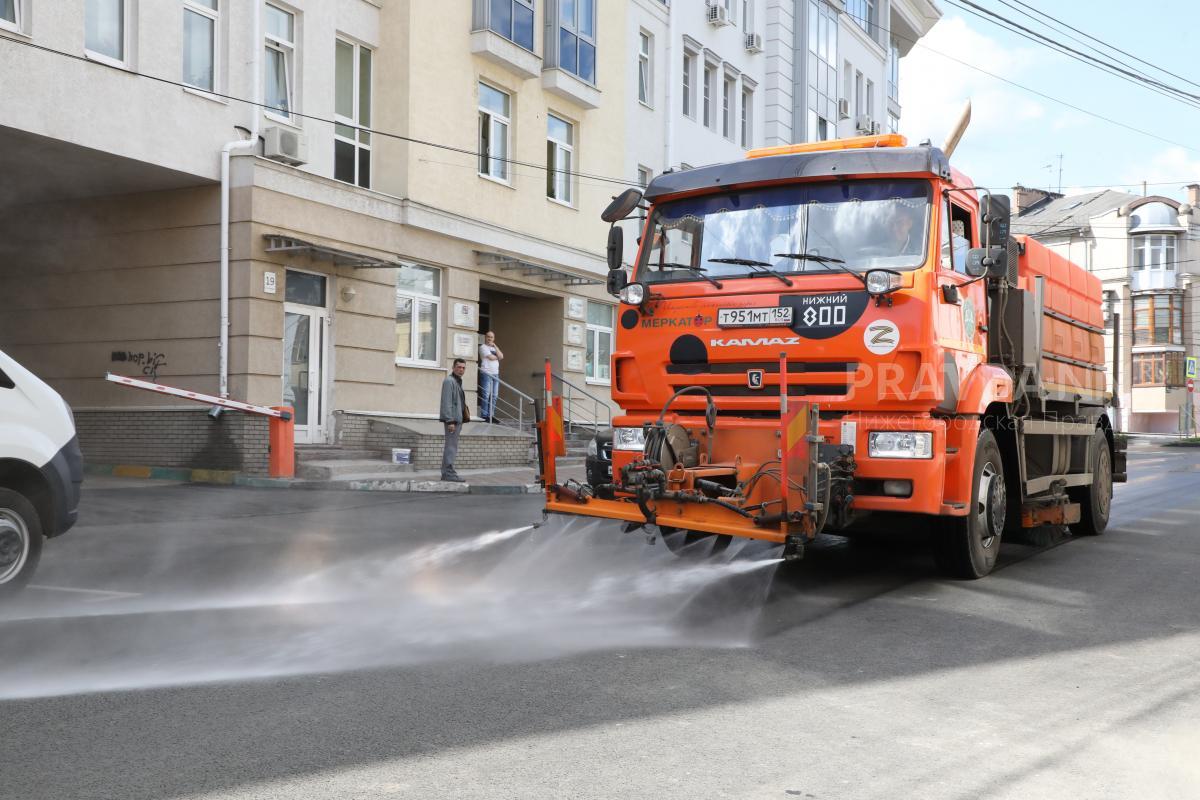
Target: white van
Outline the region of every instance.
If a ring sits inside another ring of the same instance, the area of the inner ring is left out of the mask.
[[[44,538],[57,536],[67,531],[77,520],[83,468],[72,412],[60,395],[0,350],[0,597],[19,591],[28,582],[38,563]]]

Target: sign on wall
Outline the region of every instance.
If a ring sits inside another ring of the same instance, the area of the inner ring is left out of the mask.
[[[476,328],[476,308],[473,304],[464,302],[455,302],[453,305],[453,324],[458,327],[465,327]]]
[[[579,319],[584,319],[586,312],[586,303],[584,298],[571,296],[567,300],[567,315],[572,318]]]
[[[568,323],[567,328],[567,343],[575,345],[582,345],[584,342],[584,329],[583,325],[576,323]]]
[[[267,294],[276,294],[277,290],[277,276],[275,272],[268,272],[263,273],[263,291]]]
[[[454,356],[459,357],[468,357],[474,354],[475,350],[475,338],[472,334],[466,333],[455,333],[453,340],[453,348]]]
[[[1186,378],[1194,378],[1198,377],[1197,372],[1197,357],[1186,357]]]
[[[567,352],[567,369],[574,371],[582,371],[584,367],[583,351],[576,349],[569,349]]]

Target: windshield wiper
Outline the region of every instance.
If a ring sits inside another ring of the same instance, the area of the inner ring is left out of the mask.
[[[660,271],[665,268],[682,269],[694,273],[710,283],[719,289],[723,289],[723,284],[707,274],[703,268],[676,262],[671,262],[661,263],[657,265]]]
[[[861,282],[866,288],[866,281],[865,277],[856,271],[848,267],[844,266],[845,260],[816,254],[802,253],[778,253],[774,256],[814,262],[826,267],[832,265],[841,271],[853,276]]]
[[[711,263],[719,263],[745,266],[755,268],[761,271],[757,274],[769,275],[777,278],[790,287],[794,285],[792,280],[773,269],[771,264],[766,262],[751,259],[739,258],[713,258],[707,260]]]

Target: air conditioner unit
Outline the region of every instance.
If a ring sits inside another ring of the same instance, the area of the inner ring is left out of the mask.
[[[855,127],[857,132],[863,134],[870,134],[871,132],[873,123],[869,115],[862,114],[864,115],[858,115],[855,120]]]
[[[745,36],[745,49],[751,53],[761,53],[763,49],[762,35],[758,33],[747,33]]]
[[[264,143],[264,157],[294,166],[307,163],[307,143],[303,134],[297,131],[277,126],[270,126],[263,131]]]
[[[707,19],[709,23],[717,27],[725,26],[730,24],[728,11],[723,5],[715,4],[710,4],[707,8]]]
[[[849,102],[848,98],[842,98],[838,100],[838,114],[839,120],[844,120],[849,119],[850,115],[849,108]]]

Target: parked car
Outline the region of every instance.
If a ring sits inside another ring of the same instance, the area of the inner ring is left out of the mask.
[[[588,443],[585,460],[587,482],[592,486],[610,485],[612,481],[612,448],[613,434],[612,429],[602,429]]]
[[[83,467],[72,411],[59,394],[0,350],[0,596],[14,594],[28,583],[39,562],[44,539],[60,535],[70,529],[77,520]]]

